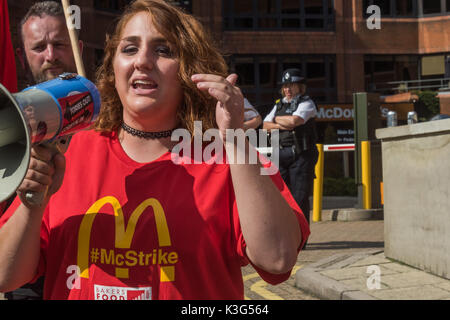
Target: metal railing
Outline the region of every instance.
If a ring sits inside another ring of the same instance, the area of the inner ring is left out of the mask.
[[[372,82],[369,86],[369,91],[373,92],[394,93],[398,93],[407,92],[413,90],[438,90],[442,88],[450,88],[450,78],[438,78],[434,79],[422,80],[398,81],[395,81],[377,84]],[[380,87],[386,85],[386,87]]]

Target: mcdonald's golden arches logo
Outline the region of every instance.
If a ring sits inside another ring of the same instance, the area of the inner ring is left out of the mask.
[[[94,263],[112,264],[116,266],[115,271],[116,277],[125,279],[129,279],[129,267],[137,265],[142,266],[160,264],[160,282],[174,281],[175,277],[175,265],[178,261],[178,255],[175,251],[169,252],[165,252],[163,247],[171,247],[171,241],[168,227],[164,211],[159,201],[154,198],[150,198],[142,202],[132,213],[126,226],[122,208],[117,198],[111,196],[107,196],[98,200],[88,209],[83,218],[79,229],[78,238],[78,244],[77,263],[80,269],[80,278],[89,278],[89,260]],[[152,253],[137,252],[133,250],[129,250],[124,254],[117,254],[112,250],[94,248],[90,248],[90,238],[92,226],[95,218],[102,208],[107,204],[111,205],[114,211],[115,223],[115,248],[126,249],[130,249],[131,244],[137,223],[141,215],[148,207],[152,207],[155,219],[159,245],[160,249],[154,249]]]

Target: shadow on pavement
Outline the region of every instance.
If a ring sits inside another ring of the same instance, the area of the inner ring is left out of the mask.
[[[304,250],[333,250],[344,249],[365,248],[384,248],[384,242],[382,241],[368,242],[370,241],[331,241],[333,242],[310,243],[309,241]]]

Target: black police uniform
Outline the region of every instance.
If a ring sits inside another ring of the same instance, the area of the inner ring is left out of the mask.
[[[315,118],[311,118],[305,123],[291,130],[280,130],[279,133],[280,140],[279,167],[280,172],[291,193],[303,212],[309,224],[310,209],[309,197],[312,193],[315,165],[318,159],[318,151],[316,146],[317,140],[317,135]],[[315,106],[314,102],[306,95],[296,97],[289,102],[277,101],[275,116],[291,116],[298,108],[300,103],[307,102],[311,103]],[[283,75],[283,83],[296,82],[302,82],[303,78],[296,77],[292,82],[292,75],[296,75],[297,70],[286,70]],[[291,82],[289,75],[287,78],[285,74],[290,74]]]

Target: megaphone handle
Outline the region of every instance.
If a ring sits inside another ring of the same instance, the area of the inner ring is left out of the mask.
[[[48,185],[43,192],[36,192],[28,191],[26,192],[25,197],[27,202],[33,205],[40,205],[43,201],[47,194],[48,190]],[[55,154],[60,151],[57,142],[53,142],[51,143],[44,143],[43,145],[52,149],[54,153]]]

